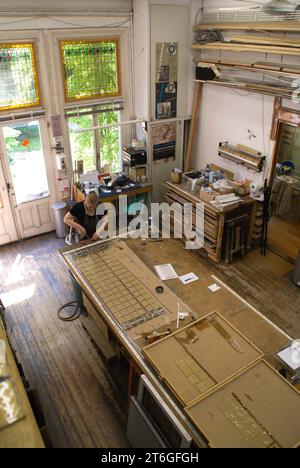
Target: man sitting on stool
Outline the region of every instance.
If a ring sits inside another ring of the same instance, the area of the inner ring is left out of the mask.
[[[96,192],[90,192],[85,201],[77,203],[72,207],[69,213],[67,213],[64,219],[65,224],[75,229],[79,236],[79,240],[90,240],[97,241],[106,227],[108,223],[108,215],[104,214],[102,217],[97,215],[97,208],[99,204],[99,198]],[[97,226],[100,220],[101,222],[101,228],[97,230]]]

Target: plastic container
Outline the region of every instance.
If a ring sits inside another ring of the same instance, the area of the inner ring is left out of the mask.
[[[66,211],[67,204],[64,202],[58,202],[52,205],[52,207],[54,220],[57,236],[59,238],[65,238],[68,233],[68,229],[64,222],[64,218]]]

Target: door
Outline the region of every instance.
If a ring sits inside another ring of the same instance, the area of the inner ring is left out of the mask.
[[[51,208],[52,203],[51,196],[54,193],[51,175],[50,159],[45,157],[46,153],[44,144],[46,136],[43,119],[38,120],[26,121],[15,123],[3,124],[0,131],[1,145],[4,150],[4,157],[2,158],[4,175],[5,179],[15,226],[19,239],[30,237],[52,231],[55,227],[52,221]]]
[[[3,169],[3,155],[0,154],[0,246],[18,240],[18,238],[13,212],[11,208],[9,196]]]

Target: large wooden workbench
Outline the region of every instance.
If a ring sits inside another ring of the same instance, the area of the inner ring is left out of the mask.
[[[292,339],[236,294],[216,277],[210,274],[204,267],[203,274],[197,272],[200,276],[199,281],[186,286],[178,285],[178,291],[184,291],[183,298],[186,303],[182,306],[193,315],[194,319],[205,317],[209,314],[217,311],[262,351],[268,363],[278,370],[280,366],[273,354],[285,346]],[[134,330],[126,331],[107,308],[101,298],[92,285],[70,259],[67,254],[72,254],[74,250],[80,253],[80,246],[72,250],[66,249],[62,253],[63,257],[75,278],[81,287],[92,308],[91,316],[101,332],[103,323],[107,327],[130,357],[131,367],[146,375],[192,437],[196,445],[200,447],[205,446],[202,436],[184,414],[183,408],[162,383],[160,378],[147,360],[143,351],[146,342],[143,338],[142,331],[149,330],[149,326],[142,325],[137,334]],[[162,244],[148,243],[145,247],[139,240],[129,240],[125,243],[141,257],[135,261],[133,256],[129,255],[128,259],[129,263],[134,263],[133,269],[140,270],[140,280],[148,280],[145,285],[153,291],[153,287],[161,284],[159,280],[154,280],[148,269],[159,263],[168,263],[168,259],[181,257],[176,269],[179,274],[185,274],[195,270],[195,264],[189,263],[191,257],[185,255],[183,247],[181,254],[178,250],[181,244],[173,240],[166,240]],[[174,308],[177,303],[176,296],[164,284],[168,296],[165,303],[166,307]],[[118,239],[113,242],[120,253],[120,262],[123,263],[124,249]],[[221,288],[217,293],[212,293],[207,287],[216,282]],[[178,271],[182,262],[189,271]],[[170,323],[172,328],[176,329],[176,321],[171,318]],[[188,322],[184,322],[181,327],[186,326]],[[171,280],[176,283],[180,280]],[[144,267],[146,262],[148,268]]]
[[[45,448],[44,443],[27,396],[23,383],[18,371],[13,355],[1,318],[0,319],[0,340],[4,340],[6,349],[7,368],[8,373],[11,378],[19,398],[21,407],[24,414],[24,418],[5,428],[0,431],[0,448]]]

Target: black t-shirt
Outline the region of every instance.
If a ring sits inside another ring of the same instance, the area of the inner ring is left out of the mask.
[[[95,214],[95,216],[91,216],[87,215],[86,210],[84,204],[84,202],[81,202],[77,203],[72,207],[70,211],[71,215],[75,217],[77,222],[87,230],[87,235],[91,238],[96,231],[97,223],[101,220],[103,216],[99,216]],[[106,211],[104,215],[105,215],[109,212]]]
[[[80,203],[76,203],[71,209],[70,212],[72,216],[74,216],[80,225],[83,225],[84,222],[86,217],[86,213],[85,209],[84,202],[78,202]]]

